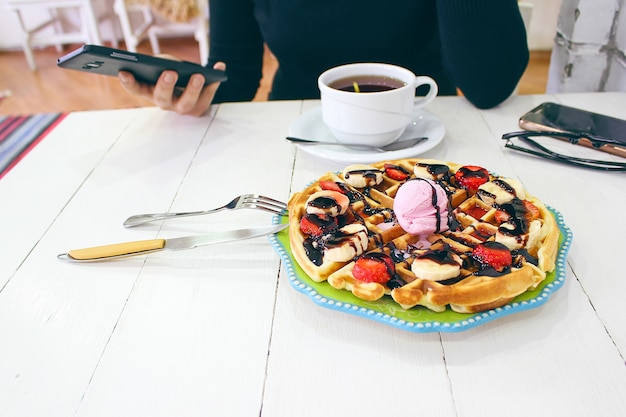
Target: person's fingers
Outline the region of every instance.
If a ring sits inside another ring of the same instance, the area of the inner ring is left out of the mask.
[[[119,79],[122,86],[125,90],[133,94],[136,90],[136,82],[132,74],[128,72],[122,71],[121,70],[118,74],[118,79]]]
[[[159,77],[153,91],[152,98],[154,103],[159,107],[163,109],[172,109],[173,107],[174,93],[175,85],[178,79],[178,74],[174,71],[164,71]]]
[[[220,83],[212,83],[203,89],[200,94],[195,104],[194,108],[187,113],[187,114],[195,116],[200,116],[204,114],[210,107],[218,87]]]
[[[210,107],[216,93],[216,92],[220,85],[220,82],[216,82],[208,85],[202,89],[192,110],[190,110],[187,114],[196,116],[200,116],[204,114]],[[226,70],[226,66],[224,62],[217,62],[213,67],[213,69],[225,71]]]
[[[137,81],[131,73],[124,71],[119,71],[118,78],[123,88],[132,95],[138,96],[149,100],[161,109],[168,110],[172,110],[180,114],[186,114],[196,116],[201,116],[209,109],[220,83],[216,82],[204,87],[205,78],[200,74],[196,74],[192,75],[187,86],[179,91],[176,90],[176,83],[178,79],[178,74],[174,71],[165,71],[162,73],[154,86]],[[225,71],[227,66],[222,62],[218,62],[212,67],[215,69]]]
[[[192,76],[189,83],[182,94],[177,100],[175,109],[178,113],[196,116],[201,116],[208,110],[212,102],[216,92],[220,84],[219,82],[213,83],[203,87],[204,83],[204,78],[198,74]],[[225,71],[227,66],[222,62],[218,62],[212,67],[215,69]],[[200,84],[193,84],[197,82]]]
[[[137,96],[150,100],[152,99],[152,87],[148,85],[138,82],[131,73],[124,71],[120,71],[118,74],[118,78],[123,89],[124,89],[131,94]]]
[[[176,99],[175,106],[175,111],[181,114],[192,114],[196,108],[198,100],[202,92],[205,80],[201,74],[193,74],[190,79],[187,85],[180,96]]]

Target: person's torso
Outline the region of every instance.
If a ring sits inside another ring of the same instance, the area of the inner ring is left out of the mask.
[[[326,69],[341,64],[355,62],[385,62],[404,66],[412,70],[418,75],[432,75],[442,83],[448,83],[443,70],[435,0],[319,0],[315,1],[299,0],[252,0],[255,6],[255,13],[263,38],[280,63],[272,94],[273,98],[291,98],[291,96],[316,97],[318,93],[316,82],[317,76]],[[450,88],[442,84],[444,94]]]

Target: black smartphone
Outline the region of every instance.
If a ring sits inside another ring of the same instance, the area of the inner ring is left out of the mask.
[[[592,135],[615,140],[624,145],[604,145],[597,149],[620,156],[626,157],[626,120],[620,119],[597,113],[549,102],[545,102],[526,113],[519,120],[519,125],[522,129],[534,131],[546,131],[580,133],[587,133]],[[584,146],[592,147],[590,142],[582,139],[579,143]]]
[[[116,76],[119,71],[127,71],[133,74],[138,81],[150,84],[156,84],[157,79],[164,70],[175,70],[179,76],[176,86],[181,87],[186,86],[192,74],[199,73],[205,77],[205,85],[219,81],[223,81],[227,79],[225,72],[205,67],[192,62],[171,60],[97,45],[83,45],[83,46],[65,55],[57,60],[57,65],[62,68],[71,69],[103,75]]]

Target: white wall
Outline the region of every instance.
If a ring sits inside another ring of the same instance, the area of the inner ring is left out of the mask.
[[[562,0],[524,0],[534,4],[534,8],[529,35],[529,47],[533,50],[550,50],[553,44],[556,31],[556,24],[559,10]],[[0,5],[0,50],[11,50],[20,49],[21,42],[19,27],[13,14]],[[45,15],[45,10],[35,10],[30,18],[35,21]],[[104,39],[108,39],[107,26],[102,27]],[[112,0],[95,0],[98,1],[107,1],[112,2]]]
[[[551,50],[554,44],[557,22],[562,0],[523,0],[534,5],[528,38],[529,48],[532,50]]]

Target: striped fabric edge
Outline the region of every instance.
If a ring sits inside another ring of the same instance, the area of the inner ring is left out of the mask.
[[[4,177],[14,167],[63,120],[68,113],[42,113],[40,114],[18,116],[0,116],[0,179]]]

